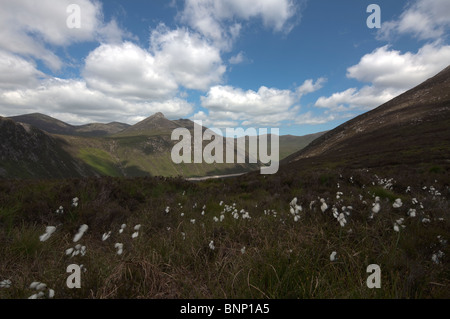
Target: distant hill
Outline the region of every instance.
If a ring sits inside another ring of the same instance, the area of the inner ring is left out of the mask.
[[[32,167],[25,170],[13,160],[8,163],[4,176],[38,177],[85,176],[95,175],[118,176],[146,176],[151,175],[196,177],[242,173],[259,170],[261,163],[249,163],[248,156],[248,146],[244,149],[239,148],[238,143],[234,143],[235,154],[244,153],[246,157],[245,163],[188,163],[174,164],[171,158],[171,150],[178,141],[171,141],[171,132],[177,128],[186,128],[193,134],[195,123],[189,119],[169,120],[161,113],[157,113],[133,125],[115,122],[106,124],[98,123],[75,126],[43,114],[34,113],[11,117],[9,123],[14,123],[17,128],[24,127],[39,133],[44,141],[53,141],[53,150],[48,152],[63,155],[64,159],[53,163],[61,163],[61,168],[45,170],[38,174],[33,173]],[[322,134],[318,133],[306,136],[280,136],[280,159],[297,151]],[[5,141],[4,145],[9,145],[10,149],[22,154],[27,152],[22,145],[28,145],[30,137],[18,134],[16,144],[10,145]],[[72,169],[70,174],[64,167],[68,163],[80,163],[89,169]],[[224,141],[224,152],[227,145],[234,141],[227,137]],[[42,161],[49,161],[44,158],[37,157],[33,164]],[[42,141],[36,141],[35,145],[42,145]],[[203,141],[203,146],[207,145],[210,141]],[[20,143],[19,139],[24,139],[24,143]],[[5,133],[4,138],[11,135]],[[201,127],[203,132],[207,127]]]
[[[77,177],[98,174],[87,165],[73,157],[69,153],[64,150],[64,144],[63,140],[53,137],[38,129],[28,124],[17,123],[7,118],[0,117],[0,177],[7,178],[22,178]]]
[[[306,160],[317,162],[326,162],[348,167],[380,167],[388,165],[430,163],[430,165],[449,164],[450,158],[450,66],[438,74],[419,85],[382,105],[343,124],[316,139],[303,149],[291,155],[284,160],[284,164],[300,162],[304,164]]]
[[[71,125],[62,121],[46,115],[38,113],[31,113],[33,114],[28,114],[10,117],[8,117],[16,122],[28,124],[52,134],[69,135],[92,136],[104,136],[117,133],[129,127],[130,125],[124,123],[114,122],[106,124],[100,123],[95,123],[77,126]]]

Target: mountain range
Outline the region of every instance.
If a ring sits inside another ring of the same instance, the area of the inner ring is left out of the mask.
[[[171,150],[177,141],[171,141],[171,132],[177,128],[186,128],[193,133],[195,123],[188,119],[170,120],[161,113],[157,113],[133,125],[118,122],[106,123],[94,123],[77,126],[69,124],[44,114],[34,113],[4,118],[0,118],[0,137],[2,141],[0,148],[0,176],[8,178],[49,178],[99,176],[145,176],[150,175],[195,177],[243,173],[259,169],[261,163],[251,164],[247,162],[242,164],[226,163],[221,164],[193,163],[174,164],[171,158]],[[303,136],[280,136],[280,156],[284,157],[300,149],[322,134],[320,133]],[[244,152],[248,157],[248,149],[240,150],[235,142],[235,153]],[[231,141],[227,137],[223,145]]]

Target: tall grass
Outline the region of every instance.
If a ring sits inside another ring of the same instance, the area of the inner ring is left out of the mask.
[[[449,239],[449,188],[444,182],[431,183],[442,192],[440,196],[434,196],[421,187],[430,180],[417,179],[410,185],[399,179],[392,190],[384,190],[379,186],[373,186],[374,174],[367,171],[331,173],[327,172],[291,176],[287,178],[254,176],[233,179],[191,183],[175,178],[139,178],[129,179],[109,178],[77,180],[28,182],[22,181],[1,181],[0,208],[0,280],[11,279],[11,288],[0,288],[0,298],[27,298],[33,293],[28,287],[33,280],[43,282],[56,291],[55,298],[440,298],[450,298],[449,248],[441,239]],[[82,223],[90,226],[78,243],[87,247],[86,255],[72,257],[65,254],[66,249],[74,247],[73,237]],[[80,290],[66,287],[67,266],[71,264],[83,265]],[[368,289],[366,267],[377,263],[381,269],[381,289]],[[346,225],[342,228],[331,213],[331,207],[353,206]],[[289,202],[296,196],[303,209],[296,223],[289,211]],[[48,225],[58,226],[56,231],[45,243],[38,240]],[[381,197],[381,210],[373,218],[369,218],[375,195]],[[405,227],[398,232],[393,230],[393,223],[400,217],[405,218]],[[391,207],[393,197],[401,197],[405,206],[397,209]],[[445,254],[438,263],[432,262],[432,255],[440,250]],[[320,211],[319,198],[324,198],[329,207],[325,212]],[[418,216],[410,219],[406,212],[413,207],[417,208]],[[234,205],[239,215],[237,220],[225,207]],[[114,243],[123,243],[123,254],[118,256]],[[132,239],[133,227],[141,223],[138,237]],[[73,196],[80,198],[78,207],[71,206]],[[251,219],[242,219],[241,209],[249,213]],[[102,235],[109,230],[112,236],[103,242]],[[59,206],[64,206],[64,215],[54,213]],[[330,253],[337,252],[336,261],[330,261]],[[425,208],[411,202],[414,196]],[[118,232],[122,224],[127,224],[122,234]],[[336,199],[336,191],[344,193],[340,199]],[[423,223],[422,218],[430,218],[430,223]],[[226,217],[221,221],[213,221],[222,215]],[[402,192],[408,186],[412,189],[409,193]],[[214,241],[214,250],[208,245]]]

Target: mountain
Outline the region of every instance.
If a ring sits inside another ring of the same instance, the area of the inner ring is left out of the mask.
[[[9,117],[12,121],[28,124],[33,126],[41,130],[54,134],[68,134],[70,135],[75,134],[75,127],[62,121],[46,115],[38,113],[31,113],[33,114],[28,114]]]
[[[101,136],[112,135],[122,131],[129,127],[131,125],[127,124],[118,122],[112,122],[107,124],[101,123],[92,123],[79,126],[75,127],[75,135],[99,137]]]
[[[28,124],[40,129],[51,134],[68,135],[93,136],[103,136],[117,133],[129,127],[130,125],[124,123],[114,122],[106,124],[100,123],[94,123],[77,126],[71,125],[62,121],[46,115],[38,113],[29,114],[14,116],[9,118],[16,122]]]
[[[129,127],[118,133],[118,136],[126,136],[147,135],[170,134],[173,129],[180,127],[180,126],[166,118],[163,113],[159,112]]]
[[[450,151],[450,66],[438,74],[386,103],[343,124],[330,131],[313,141],[305,148],[291,155],[284,160],[283,164],[299,162],[332,163],[336,166],[357,167],[379,167],[393,165],[417,163],[431,165],[448,164]]]
[[[169,120],[161,113],[157,113],[133,125],[115,122],[106,124],[94,123],[78,126],[71,125],[59,120],[43,114],[34,113],[11,117],[8,123],[16,125],[17,130],[26,127],[29,131],[38,132],[41,140],[33,142],[34,148],[23,149],[28,146],[31,138],[22,134],[15,134],[17,141],[13,146],[5,141],[4,146],[8,145],[8,149],[22,155],[14,157],[7,157],[2,162],[6,168],[3,176],[18,177],[60,177],[101,175],[112,176],[146,176],[151,175],[196,177],[242,173],[259,170],[261,163],[249,163],[248,152],[248,142],[245,149],[241,149],[237,139],[229,138],[224,139],[223,147],[225,152],[227,145],[234,143],[234,154],[244,154],[246,158],[245,163],[186,163],[176,164],[172,162],[171,153],[173,146],[179,142],[171,139],[171,132],[177,128],[188,128],[193,138],[195,123],[189,119]],[[323,133],[319,133],[303,137],[293,136],[280,136],[280,159],[298,150]],[[34,172],[31,166],[24,169],[21,164],[28,151],[36,154],[34,164],[61,163],[61,168],[39,169],[40,173]],[[56,162],[52,159],[37,156],[37,148],[44,144],[50,145],[48,153],[60,154],[64,159]],[[14,134],[7,133],[0,131],[6,139]],[[211,142],[202,140],[204,147]],[[65,169],[66,164],[71,167],[71,172]],[[73,163],[78,164],[79,168],[73,168]],[[269,146],[272,139],[268,138]],[[5,164],[8,158],[9,165]],[[202,131],[207,129],[202,126]],[[18,142],[22,139],[23,143]],[[192,147],[194,142],[192,138]]]
[[[52,177],[77,177],[91,175],[96,175],[95,171],[90,168],[82,162],[72,157],[69,153],[64,150],[64,142],[57,138],[53,137],[38,129],[28,124],[21,123],[17,123],[10,119],[0,117],[0,177],[12,178],[23,177],[45,178]]]

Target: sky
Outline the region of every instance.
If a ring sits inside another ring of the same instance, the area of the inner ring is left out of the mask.
[[[211,128],[279,128],[281,134],[303,135],[329,130],[384,103],[436,74],[450,64],[450,0],[417,0],[403,1],[381,0],[176,0],[169,1],[155,0],[2,0],[0,6],[0,116],[9,116],[40,112],[74,125],[96,122],[107,123],[115,121],[134,124],[160,111],[169,119],[189,118]],[[367,22],[377,22],[376,11],[367,10],[370,4],[378,4],[380,28],[370,28]]]

